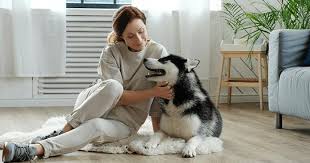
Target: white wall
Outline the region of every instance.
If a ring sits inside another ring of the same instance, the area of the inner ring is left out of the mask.
[[[34,90],[33,86],[38,84],[33,84],[33,78],[0,78],[0,107],[6,107],[10,106],[14,107],[33,106],[73,106],[75,99],[38,99],[34,98]],[[219,16],[220,16],[218,12],[211,12],[211,21],[212,25],[211,30],[211,51],[212,55],[210,64],[211,70],[211,76],[210,80],[201,81],[211,96],[214,96],[217,85],[218,71],[220,54],[219,51],[219,44],[222,39],[226,38],[230,38],[229,30],[223,26],[219,20]],[[242,93],[238,92],[237,90],[233,89],[233,94],[236,95],[232,98],[233,102],[254,101],[258,102],[258,97],[255,92],[251,89],[247,89]],[[241,66],[241,70],[248,74],[250,73],[245,66]],[[240,60],[232,63],[235,64],[240,64]],[[223,88],[223,94],[225,95],[226,91]]]
[[[10,100],[15,99],[31,99],[32,97],[32,78],[0,78],[0,91],[1,89],[0,95],[0,99]]]

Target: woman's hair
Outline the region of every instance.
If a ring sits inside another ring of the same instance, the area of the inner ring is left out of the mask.
[[[114,43],[122,41],[124,41],[121,37],[128,23],[129,23],[134,19],[141,19],[145,25],[146,23],[146,18],[143,12],[134,6],[126,5],[118,9],[114,14],[112,22],[113,31],[108,35],[107,40],[108,43]]]

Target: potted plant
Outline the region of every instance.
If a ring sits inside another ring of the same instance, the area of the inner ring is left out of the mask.
[[[254,44],[260,37],[268,41],[270,32],[276,29],[310,29],[310,0],[286,0],[282,1],[278,0],[276,4],[272,4],[264,0],[256,0],[250,4],[255,10],[251,12],[247,11],[242,5],[235,0],[232,1],[235,3],[224,3],[224,16],[231,19],[225,19],[227,24],[233,29],[234,33],[238,30],[237,32],[242,31],[245,33],[240,37],[246,39],[248,43]],[[236,20],[238,22],[243,22],[235,25]],[[260,8],[256,6],[261,6]],[[251,2],[251,0],[247,1]],[[237,19],[233,18],[236,17]],[[230,25],[233,24],[234,26]]]
[[[246,15],[245,15],[243,10],[240,6],[240,5],[232,3],[224,3],[223,8],[224,6],[223,14],[224,12],[224,19],[229,27],[231,28],[233,32],[232,41],[233,42],[235,43],[237,38],[237,34],[241,31],[242,31],[244,27],[245,27],[247,22],[245,21],[247,20]]]
[[[271,4],[265,0],[247,0],[250,4],[251,8],[254,8],[254,11],[248,11],[246,6],[243,6],[235,0],[230,0],[230,2],[224,2],[223,6],[224,8],[223,12],[225,20],[227,24],[233,31],[233,36],[235,40],[238,33],[242,36],[238,37],[241,39],[246,39],[245,43],[250,47],[250,51],[252,51],[254,46],[260,38],[267,41],[266,49],[268,55],[268,44],[269,36],[270,32],[276,29],[310,29],[310,0],[277,0],[276,3]],[[248,58],[250,68],[253,68],[251,59],[250,54]]]

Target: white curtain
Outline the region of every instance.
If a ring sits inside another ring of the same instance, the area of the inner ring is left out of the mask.
[[[65,22],[66,0],[1,0],[0,3],[0,77],[39,77],[64,75],[65,71],[65,56],[66,52],[65,35]]]
[[[150,37],[154,40],[162,44],[167,48],[168,52],[180,55],[185,57],[199,59],[201,64],[195,69],[201,79],[208,79],[210,76],[210,61],[211,57],[210,44],[210,9],[209,0],[197,0],[193,1],[185,0],[133,0],[133,5],[146,12],[147,18],[147,26]]]

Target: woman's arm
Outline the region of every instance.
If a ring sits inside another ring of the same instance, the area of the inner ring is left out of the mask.
[[[168,83],[167,82],[158,83],[158,84],[152,88],[144,90],[134,91],[128,90],[124,90],[124,91],[117,105],[125,105],[132,104],[144,101],[154,97],[159,97],[167,99],[171,99],[172,97],[172,91],[170,86],[166,84]]]

